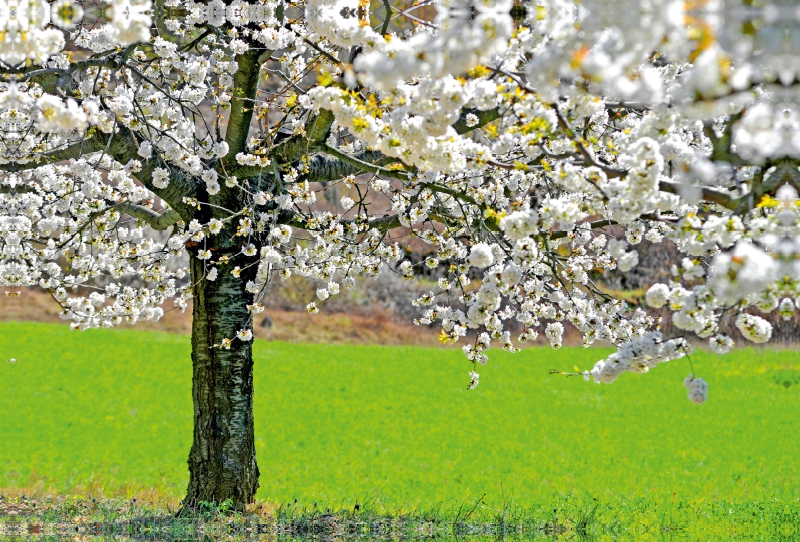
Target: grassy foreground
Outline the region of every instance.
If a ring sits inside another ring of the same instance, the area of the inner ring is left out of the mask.
[[[647,376],[625,375],[610,387],[547,374],[549,369],[588,368],[605,353],[598,349],[530,349],[514,355],[492,350],[477,390],[465,391],[470,367],[458,350],[353,346],[304,345],[255,342],[255,412],[257,451],[261,474],[260,498],[274,502],[337,507],[380,501],[385,509],[478,502],[500,509],[505,505],[531,506],[576,494],[583,503],[595,498],[607,504],[629,500],[686,503],[791,501],[798,498],[800,383],[800,359],[794,351],[742,350],[724,357],[700,352],[692,357],[696,372],[710,383],[710,401],[701,407],[690,404],[681,380],[691,371],[685,359],[662,365]],[[0,487],[69,493],[88,491],[129,497],[133,494],[180,498],[188,480],[186,460],[191,442],[191,372],[188,336],[117,330],[70,331],[67,327],[46,324],[2,323],[0,331]]]

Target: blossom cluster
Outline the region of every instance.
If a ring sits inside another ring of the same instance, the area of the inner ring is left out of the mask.
[[[8,175],[3,181],[0,196],[0,238],[4,242],[0,251],[0,282],[10,286],[38,286],[50,291],[64,309],[63,317],[74,322],[75,328],[110,327],[123,322],[134,323],[139,320],[158,320],[163,314],[163,304],[172,298],[176,307],[186,309],[188,300],[186,286],[187,271],[180,258],[186,237],[180,234],[155,240],[141,225],[117,210],[119,200],[143,202],[149,198],[148,191],[135,183],[130,171],[113,164],[108,158],[88,155],[64,165],[45,166],[17,175]],[[70,293],[85,288],[91,292],[86,295],[75,296]],[[115,185],[108,184],[105,178],[112,179]]]
[[[105,21],[101,24],[89,24],[82,27],[85,11],[97,7],[87,2],[86,8],[80,0],[57,0],[51,3],[44,0],[9,0],[0,5],[0,62],[12,68],[28,60],[40,65],[62,52],[67,45],[67,41],[93,45],[94,50],[101,51],[110,47],[148,41],[150,37],[150,28],[152,21],[150,0],[110,0],[103,5]]]

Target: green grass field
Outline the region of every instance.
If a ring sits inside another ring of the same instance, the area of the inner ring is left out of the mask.
[[[458,350],[351,346],[312,346],[256,341],[255,414],[258,459],[261,471],[261,500],[337,506],[376,498],[402,506],[473,501],[486,493],[485,502],[530,504],[573,493],[606,500],[641,498],[747,502],[798,498],[800,361],[794,351],[741,350],[724,357],[702,353],[692,356],[696,371],[710,383],[710,400],[702,407],[690,404],[681,380],[691,371],[685,359],[662,365],[649,375],[625,375],[612,386],[548,375],[550,369],[588,368],[605,353],[597,349],[530,349],[514,355],[492,350],[477,390],[465,391],[470,367]],[[118,330],[71,331],[65,326],[5,322],[0,330],[0,486],[43,487],[63,493],[102,488],[106,494],[131,494],[147,489],[180,499],[188,479],[186,461],[191,441],[191,371],[188,336]]]

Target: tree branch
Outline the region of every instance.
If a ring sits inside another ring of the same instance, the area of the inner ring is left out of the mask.
[[[115,135],[105,137],[111,137],[110,143],[106,147],[108,154],[121,164],[125,164],[134,159],[142,161],[142,169],[134,175],[145,187],[165,201],[187,221],[194,215],[196,208],[184,202],[184,198],[196,198],[198,194],[198,182],[192,175],[169,163],[160,163],[156,157],[144,161],[138,155],[138,149],[131,130],[122,127]],[[165,188],[158,188],[154,186],[152,181],[153,171],[160,166],[169,171],[169,185]]]
[[[132,217],[143,221],[155,230],[164,230],[182,220],[181,214],[172,209],[167,210],[160,214],[152,209],[138,205],[127,203],[120,203],[113,206],[112,208],[120,212]]]
[[[234,85],[233,94],[230,104],[230,111],[225,138],[230,148],[229,157],[233,157],[238,153],[245,151],[253,113],[263,58],[271,56],[272,51],[268,51],[252,48],[236,56],[235,60],[238,64],[238,69],[234,76]]]
[[[366,171],[403,180],[409,180],[410,174],[403,170],[397,170],[389,169],[384,167],[360,160],[360,159],[342,152],[328,145],[323,145],[322,150],[328,154],[333,156],[345,163],[357,168],[362,171]]]
[[[736,210],[741,202],[741,198],[736,198],[725,192],[710,188],[693,185],[687,185],[670,181],[659,181],[659,187],[660,191],[681,195],[682,192],[700,189],[702,200],[709,202],[718,204],[732,210]]]
[[[291,164],[301,159],[303,156],[318,150],[320,146],[328,136],[331,126],[335,120],[333,113],[328,110],[322,109],[319,114],[310,118],[305,125],[305,135],[295,134],[284,140],[273,148],[270,154],[271,159],[282,165]]]
[[[420,183],[421,186],[433,192],[446,194],[456,199],[479,207],[483,210],[486,206],[481,205],[472,197],[461,191],[432,183]]]
[[[494,109],[483,111],[475,109],[464,109],[461,114],[459,120],[454,123],[453,127],[458,134],[461,135],[480,128],[489,123],[501,117],[502,115],[498,108],[494,108]],[[470,114],[474,114],[478,119],[477,125],[469,126],[467,124],[467,116]]]
[[[0,164],[0,171],[17,172],[33,169],[43,166],[102,152],[109,154],[112,158],[123,165],[135,159],[143,162],[142,169],[134,175],[145,187],[165,201],[186,220],[193,216],[195,208],[184,203],[184,198],[197,198],[197,181],[188,173],[171,164],[160,164],[155,157],[144,161],[138,154],[138,148],[132,132],[126,128],[121,128],[112,136],[95,129],[87,132],[87,137],[81,141],[62,149],[41,155],[36,160],[22,164],[16,163]],[[169,185],[164,189],[155,187],[152,182],[153,172],[159,165],[169,171]]]
[[[622,178],[627,175],[627,171],[613,168],[598,162],[594,155],[589,150],[584,143],[583,138],[579,138],[560,111],[557,104],[552,104],[551,107],[555,113],[557,118],[558,124],[562,129],[570,140],[574,143],[577,151],[584,159],[588,165],[596,167],[602,170],[608,178]]]
[[[732,133],[734,124],[739,121],[742,116],[742,111],[730,116],[722,135],[718,137],[714,131],[712,121],[703,122],[704,134],[708,137],[712,144],[712,153],[709,159],[716,162],[724,161],[729,163],[733,166],[739,166],[744,165],[744,162],[735,152],[731,151],[732,141]]]
[[[51,164],[67,160],[80,158],[81,156],[97,152],[104,150],[107,144],[99,134],[101,133],[96,131],[87,137],[78,142],[58,150],[36,156],[35,159],[25,163],[14,163],[0,164],[0,171],[15,172],[19,172],[37,168],[47,164]]]
[[[334,157],[319,155],[312,156],[308,163],[310,180],[317,182],[329,182],[353,174],[366,171],[378,173],[397,178],[405,178],[395,170],[390,170],[381,166],[402,161],[396,158],[385,155],[378,151],[367,151],[356,156],[347,155],[325,145],[321,148],[313,145],[299,136],[292,136],[277,146],[272,155],[284,163],[297,160],[305,152],[320,150]],[[471,109],[464,109],[459,119],[452,127],[461,135],[477,129],[501,117],[501,113],[498,108],[486,111]],[[308,140],[321,141],[323,137],[327,138],[328,129],[333,121],[333,115],[326,110],[321,110],[328,115],[324,118],[314,117],[311,132],[307,129]],[[263,168],[251,166],[237,166],[230,169],[229,173],[240,179],[245,179],[255,177],[263,173]],[[470,114],[475,114],[478,118],[478,124],[468,127],[466,118]]]
[[[121,50],[116,49],[107,51],[96,56],[72,63],[68,69],[52,68],[45,68],[28,71],[15,75],[14,79],[3,77],[4,80],[18,80],[27,81],[39,84],[47,94],[59,93],[63,96],[68,95],[75,85],[71,78],[73,74],[91,67],[105,67],[113,69],[119,69],[125,64],[140,43],[134,43]]]
[[[330,182],[347,176],[353,174],[357,174],[366,170],[358,165],[323,154],[318,154],[311,157],[308,164],[309,170],[309,177],[316,182]],[[367,163],[380,166],[380,160],[386,157],[378,151],[366,151],[355,156],[358,161],[363,163]]]

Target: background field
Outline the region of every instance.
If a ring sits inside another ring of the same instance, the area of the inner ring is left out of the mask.
[[[800,360],[794,351],[741,350],[724,357],[701,353],[692,356],[696,371],[711,384],[708,404],[691,405],[681,381],[690,371],[687,360],[672,361],[643,376],[628,374],[611,386],[547,375],[549,369],[589,368],[604,352],[598,349],[533,349],[514,355],[492,350],[477,390],[465,391],[470,367],[458,350],[402,347],[304,345],[255,342],[255,415],[258,459],[262,475],[259,499],[336,506],[376,498],[400,505],[473,501],[485,493],[487,503],[533,503],[572,493],[599,497],[605,501],[628,498],[746,501],[798,497]],[[191,372],[188,336],[123,330],[70,331],[67,327],[47,324],[4,323],[0,325],[0,487],[45,489],[64,493],[88,490],[130,496],[143,491],[180,499],[188,478],[186,461],[191,441]]]

